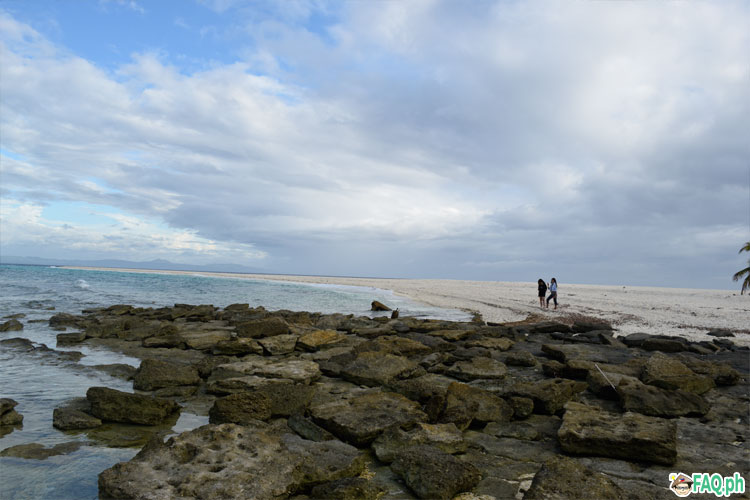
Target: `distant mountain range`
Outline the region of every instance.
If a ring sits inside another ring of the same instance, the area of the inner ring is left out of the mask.
[[[234,264],[219,263],[215,264],[197,265],[175,263],[162,259],[147,261],[135,261],[108,259],[98,260],[53,259],[36,257],[2,256],[0,260],[0,264],[11,264],[57,266],[73,266],[140,269],[157,270],[214,272],[247,273],[268,273],[267,270]]]

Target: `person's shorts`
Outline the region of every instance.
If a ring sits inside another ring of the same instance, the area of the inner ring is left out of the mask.
[[[546,291],[542,292],[541,290],[538,295],[538,297],[543,298],[545,297],[546,293]]]

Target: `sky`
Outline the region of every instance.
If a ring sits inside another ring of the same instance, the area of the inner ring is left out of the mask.
[[[747,254],[738,254],[750,231],[750,2],[619,1],[289,0],[0,0],[0,256],[87,259],[165,260],[194,264],[234,263],[273,273],[517,281],[557,278],[559,282],[734,289],[731,275],[747,265]]]

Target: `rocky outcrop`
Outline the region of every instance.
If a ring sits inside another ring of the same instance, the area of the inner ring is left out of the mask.
[[[391,308],[376,300],[371,302],[371,310],[374,311],[389,311],[393,310]]]
[[[102,425],[102,421],[98,418],[92,416],[82,411],[70,408],[56,408],[53,412],[53,426],[58,429],[63,430],[77,430],[94,428]]]
[[[409,488],[416,493],[419,498],[428,499],[451,499],[458,493],[469,490],[475,486],[481,478],[481,473],[476,467],[469,463],[465,463],[435,447],[424,445],[417,445],[397,454],[390,468],[402,478]]]
[[[147,359],[143,361],[135,374],[133,387],[138,390],[151,391],[167,387],[197,385],[201,380],[198,371],[193,367],[156,359]]]
[[[271,416],[271,403],[269,398],[265,394],[258,392],[244,392],[227,396],[216,400],[209,412],[210,423],[219,424],[225,423],[246,424],[250,424],[258,420],[268,420]]]
[[[20,331],[23,330],[23,324],[16,319],[11,319],[5,322],[0,323],[0,332]]]
[[[180,410],[180,406],[174,401],[136,394],[128,393],[103,387],[90,387],[87,392],[86,396],[91,406],[91,414],[104,421],[108,421],[148,425],[158,425]]]
[[[453,424],[436,424],[418,423],[412,428],[407,430],[395,425],[387,429],[373,442],[372,447],[379,460],[385,463],[390,463],[397,457],[399,453],[413,446],[427,444],[435,447],[446,453],[453,454],[465,452],[468,447],[461,431]]]
[[[143,360],[133,387],[166,399],[121,392],[122,403],[104,417],[98,417],[93,390],[90,404],[55,411],[56,426],[78,426],[77,419],[105,424],[83,431],[92,442],[136,446],[171,428],[176,418],[177,400],[186,411],[210,419],[211,425],[175,436],[168,441],[152,440],[136,458],[101,475],[101,495],[126,498],[219,497],[258,498],[456,498],[467,499],[568,498],[584,490],[605,498],[659,498],[665,477],[673,470],[712,470],[731,476],[729,468],[746,460],[742,446],[750,437],[747,409],[749,352],[724,336],[703,343],[645,334],[619,337],[610,325],[559,315],[560,321],[548,322],[534,318],[507,325],[445,321],[265,310],[241,304],[221,308],[183,305],[152,309],[121,305],[58,318],[52,323],[85,332],[82,342],[109,346]],[[107,423],[140,413],[156,401],[160,417],[139,426]],[[11,339],[12,348],[62,361],[62,357],[26,341]],[[325,462],[337,454],[343,462]]]
[[[30,443],[13,446],[0,451],[0,457],[12,457],[36,460],[44,460],[50,457],[60,455],[71,453],[77,450],[86,443],[79,441],[71,441],[73,442],[61,443],[50,447],[46,447],[42,444],[38,443]]]
[[[524,500],[540,500],[578,498],[583,496],[596,499],[624,500],[629,498],[626,492],[605,475],[594,471],[569,458],[560,456],[552,458],[546,461],[534,478],[528,490],[524,496]]]
[[[710,405],[704,398],[696,394],[678,390],[671,391],[640,383],[637,379],[628,379],[622,378],[617,386],[617,390],[622,408],[626,411],[637,412],[646,415],[670,418],[683,416],[700,417],[709,412]]]
[[[172,438],[165,443],[156,441],[149,444],[131,461],[118,464],[99,475],[99,488],[101,496],[124,499],[157,499],[180,498],[211,499],[220,498],[272,500],[334,481],[357,476],[364,467],[363,457],[356,448],[338,441],[309,441],[261,423],[252,423],[246,426],[231,424],[207,425]]]
[[[644,366],[641,378],[644,383],[670,390],[680,389],[681,390],[698,394],[703,394],[714,387],[715,383],[712,377],[697,374],[690,369],[677,359],[671,358],[660,352],[653,354]]]
[[[420,410],[420,405],[398,394],[378,391],[370,391],[349,399],[314,405],[310,406],[310,413],[314,421],[320,426],[341,439],[357,446],[365,446],[370,443],[387,428],[394,425],[409,425],[427,420],[427,415]]]
[[[597,408],[570,401],[566,406],[562,424],[558,432],[559,441],[563,450],[571,454],[601,456],[634,461],[643,461],[666,465],[674,464],[677,457],[677,429],[674,421],[632,413],[621,415],[612,414]]]
[[[8,398],[0,398],[0,427],[5,426],[17,426],[22,424],[23,420],[23,416],[14,409],[18,404],[15,400]]]

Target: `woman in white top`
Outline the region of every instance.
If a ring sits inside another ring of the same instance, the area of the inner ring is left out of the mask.
[[[555,278],[552,278],[549,287],[550,294],[546,301],[546,306],[548,309],[550,300],[554,300],[554,309],[557,309],[558,302],[557,299],[557,282]]]

